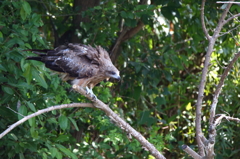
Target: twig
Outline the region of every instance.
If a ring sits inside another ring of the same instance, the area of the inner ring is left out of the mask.
[[[218,37],[228,34],[234,30],[240,27],[240,25],[239,25],[235,27],[220,35]]]
[[[94,107],[93,104],[89,103],[73,103],[71,104],[66,104],[54,106],[46,108],[45,109],[39,110],[36,112],[27,116],[26,116],[17,122],[9,126],[10,127],[5,130],[5,131],[0,134],[0,139],[10,132],[13,129],[19,125],[23,123],[31,118],[33,118],[34,117],[50,111],[66,108],[79,107]]]
[[[234,15],[223,22],[223,26],[224,25],[230,21],[237,17],[240,17],[240,13],[239,13],[235,15]]]
[[[230,4],[228,3],[235,4],[240,4],[240,2],[235,2],[223,1],[218,1],[215,3],[223,3]]]
[[[73,85],[73,89],[75,90],[86,97],[93,102],[93,105],[98,108],[104,111],[108,117],[112,119],[119,127],[132,136],[134,136],[142,145],[145,148],[149,151],[150,151],[153,156],[157,159],[165,159],[165,157],[150,143],[138,132],[133,128],[125,121],[121,118],[114,112],[105,104],[101,101],[95,98],[93,99],[90,94],[86,94],[86,91],[82,88],[77,85]]]
[[[19,113],[12,109],[8,106],[6,107],[15,113],[23,117],[25,117],[25,116]]]
[[[227,116],[224,114],[220,114],[220,117],[215,120],[214,125],[216,125],[216,126],[220,124],[221,120],[224,118],[229,121],[232,120],[230,121],[235,121],[239,123],[240,121],[240,119],[239,118],[235,118],[233,117]],[[219,118],[220,118],[220,119],[219,120]]]
[[[210,36],[206,28],[205,22],[204,17],[205,19],[204,12],[204,8],[206,0],[202,0],[201,9],[201,22],[203,30],[203,31],[205,35],[208,40],[210,39]]]
[[[240,52],[236,53],[234,57],[230,62],[224,71],[224,73],[222,75],[218,85],[217,86],[216,90],[214,94],[213,101],[211,106],[210,115],[210,120],[209,118],[210,123],[208,124],[212,125],[214,121],[216,107],[218,102],[218,98],[225,80],[229,72],[233,66],[233,65],[237,60],[240,56]]]

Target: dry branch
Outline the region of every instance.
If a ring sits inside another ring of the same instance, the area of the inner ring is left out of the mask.
[[[210,115],[210,123],[208,124],[212,125],[214,121],[216,107],[218,102],[218,98],[225,80],[229,72],[233,66],[234,63],[236,62],[240,55],[240,52],[236,53],[234,57],[230,62],[224,71],[224,72],[221,77],[219,84],[217,86],[216,90],[214,94],[213,101],[211,106]]]
[[[5,131],[0,134],[0,139],[10,132],[13,129],[19,125],[32,118],[47,112],[59,109],[77,107],[85,107],[98,108],[104,111],[108,117],[112,119],[116,124],[118,126],[122,129],[129,134],[133,136],[141,143],[144,148],[151,152],[152,155],[157,159],[165,159],[165,157],[150,143],[138,132],[134,129],[126,122],[115,113],[105,104],[101,101],[95,98],[92,98],[90,94],[86,94],[86,91],[82,88],[76,85],[73,85],[73,89],[75,89],[75,90],[89,99],[94,103],[76,103],[59,105],[46,108],[38,111],[30,115],[26,116],[25,116],[20,120],[17,122],[9,126]]]
[[[0,134],[0,139],[10,132],[13,129],[19,125],[23,123],[31,118],[35,117],[44,113],[51,111],[65,108],[82,107],[94,107],[93,104],[89,103],[74,103],[70,104],[65,104],[61,105],[53,106],[40,110],[39,110],[36,112],[27,116],[23,117],[22,119],[15,123],[9,126],[5,131]]]
[[[115,123],[117,125],[123,130],[132,136],[133,136],[140,142],[142,146],[150,152],[156,159],[165,159],[165,157],[150,143],[146,140],[144,136],[143,136],[133,128],[124,120],[121,118],[114,112],[105,104],[101,101],[95,98],[91,98],[93,97],[89,94],[86,94],[86,91],[82,88],[77,85],[73,85],[73,89],[75,90],[86,97],[93,102],[93,104],[95,107],[100,109],[104,111],[108,117],[112,119]]]
[[[203,31],[205,35],[208,40],[210,39],[210,36],[206,28],[206,26],[204,18],[205,18],[204,13],[204,8],[206,0],[202,0],[201,9],[201,22],[203,30]]]
[[[182,145],[182,148],[184,151],[195,159],[202,159],[202,157],[194,151],[188,146],[186,145]]]
[[[196,106],[196,118],[195,122],[196,128],[196,138],[199,150],[199,153],[201,157],[205,156],[205,152],[204,150],[205,146],[201,140],[202,130],[201,126],[202,104],[204,96],[204,92],[206,81],[207,76],[208,72],[208,67],[210,66],[211,56],[215,43],[224,24],[225,19],[228,12],[231,6],[229,3],[223,12],[219,20],[215,30],[212,36],[208,36],[208,34],[205,26],[204,17],[204,13],[205,0],[202,1],[201,12],[201,16],[203,29],[206,36],[209,42],[207,49],[207,53],[206,51],[204,66],[202,72],[201,79],[199,87],[198,96]],[[208,152],[213,154],[215,152]]]

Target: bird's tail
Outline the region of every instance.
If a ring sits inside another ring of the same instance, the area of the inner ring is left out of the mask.
[[[36,57],[32,56],[26,58],[26,60],[34,60],[42,62],[45,62],[45,57],[49,56],[48,55],[47,53],[50,51],[52,51],[47,49],[42,50],[36,49],[30,49],[28,50],[22,50],[25,51],[30,51],[39,56]]]
[[[34,49],[32,50],[24,50],[27,51],[32,51],[34,53],[38,55],[39,56],[35,56],[27,57],[26,60],[34,60],[39,61],[43,63],[45,63],[45,65],[46,67],[51,69],[55,71],[62,72],[64,72],[64,70],[55,63],[55,60],[59,58],[62,53],[57,54],[57,52],[53,50],[40,50]]]
[[[27,57],[26,60],[34,60],[38,61],[43,62],[41,57]]]

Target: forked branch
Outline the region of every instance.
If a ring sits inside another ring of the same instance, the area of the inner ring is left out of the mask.
[[[213,101],[211,106],[210,115],[210,123],[208,124],[213,125],[215,115],[216,107],[218,102],[218,98],[220,93],[225,80],[229,72],[233,66],[233,65],[237,60],[240,56],[240,52],[236,53],[234,57],[230,62],[224,71],[224,72],[221,77],[219,84],[217,86],[216,90],[214,94]]]

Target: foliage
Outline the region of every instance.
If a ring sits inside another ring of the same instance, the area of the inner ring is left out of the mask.
[[[116,65],[121,70],[122,82],[114,84],[107,82],[98,87],[94,91],[103,102],[108,103],[110,107],[126,120],[169,158],[180,158],[186,156],[179,147],[184,143],[189,143],[194,149],[195,141],[194,105],[197,96],[197,92],[204,55],[207,44],[201,29],[200,12],[200,1],[185,0],[181,1],[170,0],[172,1],[152,0],[150,4],[141,4],[136,0],[131,1],[123,0],[104,0],[98,5],[80,13],[77,12],[81,6],[74,6],[73,2],[68,0],[60,1],[0,1],[0,46],[1,50],[0,63],[0,82],[1,86],[0,127],[1,132],[13,123],[22,118],[22,115],[27,115],[49,106],[74,102],[86,102],[83,97],[72,91],[69,84],[60,81],[56,74],[53,74],[40,63],[24,59],[32,54],[26,50],[34,48],[40,49],[53,48],[54,43],[70,41],[70,32],[74,29],[74,34],[78,36],[80,43],[100,45],[110,49],[118,38],[120,25],[130,29],[136,27],[140,19],[145,24],[144,28],[132,38],[122,43],[121,52]],[[99,110],[87,108],[83,109],[74,108],[50,112],[32,119],[13,130],[0,141],[0,158],[55,158],[60,159],[65,157],[78,158],[151,158],[148,152],[144,150],[138,142],[119,128]],[[217,83],[224,67],[238,49],[235,43],[239,43],[239,28],[219,38],[215,47],[205,92],[203,116],[205,134],[207,131],[209,106]],[[217,113],[227,113],[239,118],[239,81],[239,64],[236,64],[228,77],[219,100]],[[238,146],[239,141],[238,134],[238,123],[223,122],[219,127],[216,148],[217,158],[235,157],[239,155]],[[221,6],[211,1],[207,5],[205,14],[208,28],[214,29],[218,20]],[[82,16],[88,19],[88,22],[82,22],[75,28],[74,20],[75,16]],[[225,32],[240,24],[237,20],[223,28]],[[239,8],[233,5],[231,9],[232,14],[239,13]]]

